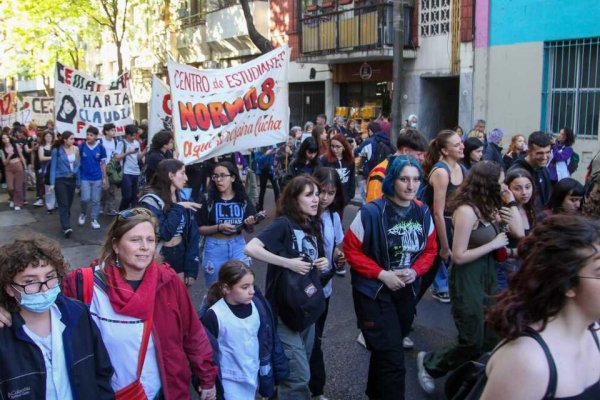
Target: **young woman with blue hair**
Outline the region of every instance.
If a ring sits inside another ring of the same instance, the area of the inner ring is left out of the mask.
[[[400,155],[390,161],[382,186],[384,197],[368,203],[360,209],[344,238],[344,253],[351,267],[354,305],[358,323],[371,355],[366,393],[369,398],[385,399],[404,399],[405,384],[404,379],[405,373],[403,347],[403,337],[407,336],[415,314],[416,295],[414,281],[430,269],[437,254],[436,233],[429,207],[415,198],[422,176],[421,166],[413,156]]]

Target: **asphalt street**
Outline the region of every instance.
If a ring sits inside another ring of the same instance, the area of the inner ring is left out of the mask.
[[[358,333],[353,306],[349,274],[344,277],[334,277],[334,288],[323,340],[323,349],[327,374],[326,397],[332,400],[351,400],[366,399],[364,392],[366,384],[369,358],[369,352],[356,341]],[[101,216],[99,220],[102,229],[92,230],[89,223],[81,227],[76,224],[80,209],[77,197],[74,202],[71,216],[74,231],[71,239],[65,239],[60,229],[57,210],[51,215],[47,215],[43,207],[37,208],[30,205],[34,202],[33,192],[26,192],[30,204],[17,213],[8,207],[8,197],[4,189],[0,194],[0,244],[9,243],[17,237],[30,235],[34,232],[42,233],[58,241],[72,268],[87,265],[97,257],[106,232],[113,217]],[[416,358],[418,351],[437,349],[455,338],[456,332],[450,313],[450,305],[438,303],[427,294],[418,306],[418,313],[411,336],[415,343],[415,348],[405,352],[406,378],[406,400],[443,399],[443,380],[438,380],[437,393],[428,397],[420,388],[417,381]],[[272,190],[268,190],[265,201],[265,208],[270,216],[257,227],[255,234],[266,228],[275,212]],[[194,304],[199,304],[205,290],[202,274],[190,291]],[[266,265],[261,262],[254,262],[258,286],[264,289]],[[349,226],[359,207],[350,205],[346,210],[343,223],[345,228]],[[247,234],[247,239],[253,236]]]

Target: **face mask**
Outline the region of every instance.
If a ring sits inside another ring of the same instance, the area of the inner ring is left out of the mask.
[[[417,124],[416,122],[412,122],[410,125],[410,127],[415,129],[417,128]]]
[[[31,312],[38,313],[42,313],[46,311],[54,304],[57,297],[60,292],[60,286],[50,289],[45,292],[40,292],[32,294],[21,293],[21,298],[20,305],[27,310]]]

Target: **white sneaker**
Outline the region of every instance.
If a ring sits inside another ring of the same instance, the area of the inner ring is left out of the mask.
[[[82,213],[82,215],[81,213],[78,219],[78,224],[81,226],[85,224],[86,218],[86,214]]]
[[[9,202],[9,207],[12,208],[14,208],[14,202],[12,201]]]
[[[93,220],[92,219],[91,224],[92,229],[100,229],[101,226],[100,225],[97,221],[98,220]]]
[[[15,207],[14,208],[15,211],[20,211],[21,209],[21,207],[17,206]]]
[[[427,394],[433,394],[435,391],[435,384],[434,380],[427,371],[424,366],[424,358],[427,352],[419,352],[417,358],[418,376],[418,380],[421,387]]]
[[[413,349],[414,347],[414,342],[407,336],[408,337],[404,337],[402,343],[404,349]]]
[[[44,203],[43,199],[38,199],[33,205],[37,207],[40,207],[44,205]]]
[[[359,332],[359,334],[357,338],[357,342],[362,345],[362,346],[366,348],[366,343],[362,332]]]

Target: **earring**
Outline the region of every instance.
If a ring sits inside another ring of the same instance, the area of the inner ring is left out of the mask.
[[[115,265],[117,268],[121,268],[120,262],[118,258],[118,253],[116,253],[115,256]]]

